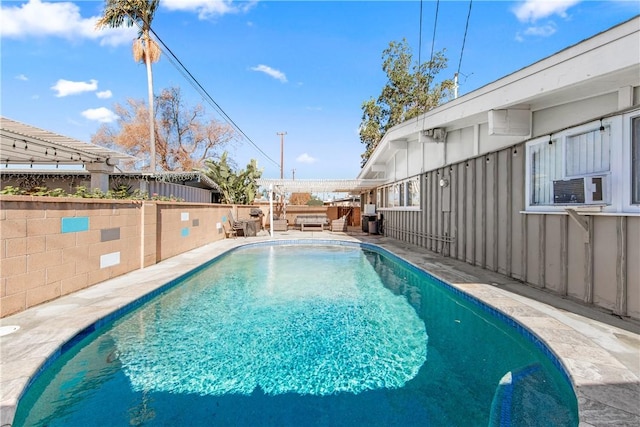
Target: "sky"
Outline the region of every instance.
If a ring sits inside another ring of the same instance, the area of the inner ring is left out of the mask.
[[[359,174],[363,147],[358,134],[364,101],[379,96],[387,80],[382,68],[382,53],[391,41],[407,40],[415,61],[426,62],[433,51],[445,50],[449,65],[436,79],[452,78],[459,67],[459,92],[461,96],[640,14],[640,3],[634,0],[585,1],[575,0],[473,1],[456,1],[297,1],[161,0],[151,27],[195,79],[191,81],[165,51],[153,68],[154,93],[178,86],[187,105],[203,104],[209,117],[222,123],[230,119],[245,136],[225,148],[239,169],[255,158],[265,178],[280,178],[281,137],[284,142],[282,170],[286,179],[353,179]],[[124,104],[129,97],[147,101],[146,68],[132,59],[131,47],[137,28],[95,30],[95,22],[101,15],[105,1],[0,1],[0,115],[89,143],[102,124],[116,122],[115,104]],[[193,85],[196,80],[216,103],[212,106]]]

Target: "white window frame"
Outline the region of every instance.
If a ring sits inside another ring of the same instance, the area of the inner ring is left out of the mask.
[[[585,175],[607,175],[609,196],[607,205],[596,205],[599,211],[605,213],[618,213],[625,212],[636,213],[640,212],[639,206],[630,206],[631,196],[631,169],[630,162],[624,162],[623,159],[630,159],[631,142],[630,135],[630,129],[625,130],[625,122],[626,128],[630,128],[630,121],[625,118],[633,114],[629,112],[624,119],[622,115],[594,121],[556,133],[539,137],[526,142],[525,179],[525,212],[564,212],[567,208],[586,209],[592,209],[593,205],[584,204],[574,205],[555,205],[551,204],[539,205],[531,203],[532,199],[532,147],[538,144],[547,144],[551,138],[555,144],[562,144],[562,170],[560,179],[569,179],[573,177],[567,175],[566,148],[566,137],[577,135],[596,130],[603,126],[610,134],[610,158],[609,171]],[[640,110],[633,112],[634,117],[640,114]]]
[[[632,120],[636,119],[640,120],[640,110],[637,110],[624,114],[622,118],[622,137],[624,142],[622,153],[622,175],[629,178],[622,180],[621,193],[622,204],[621,209],[625,212],[640,214],[640,204],[637,203],[633,204],[632,187],[633,172],[632,169]]]
[[[401,180],[400,180],[384,186],[379,189],[384,196],[385,203],[384,207],[380,207],[380,210],[391,210],[414,211],[421,211],[422,186],[423,184],[420,175]],[[414,181],[418,182],[418,192],[419,206],[408,206],[410,183]],[[401,190],[403,194],[399,194]],[[397,197],[394,197],[397,193]]]

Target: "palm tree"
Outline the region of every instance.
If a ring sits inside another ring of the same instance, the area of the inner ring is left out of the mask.
[[[155,173],[156,165],[156,156],[153,99],[153,84],[151,63],[159,61],[160,55],[160,49],[158,45],[150,36],[151,23],[160,0],[106,0],[104,14],[96,24],[96,28],[101,29],[107,27],[118,28],[124,25],[131,28],[135,23],[139,28],[138,37],[133,43],[133,57],[136,62],[144,62],[146,66],[148,82],[149,116],[150,170]]]

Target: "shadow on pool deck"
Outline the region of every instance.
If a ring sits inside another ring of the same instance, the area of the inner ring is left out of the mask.
[[[347,233],[290,230],[276,233],[273,239],[307,239],[360,241],[378,245],[512,317],[545,341],[563,363],[571,377],[578,397],[581,426],[640,426],[640,323],[619,318],[576,302],[524,284],[508,277],[383,236],[365,233],[352,226]],[[0,320],[0,327],[19,326],[17,331],[0,337],[0,426],[8,425],[12,422],[16,406],[24,388],[48,357],[81,330],[101,318],[148,293],[178,276],[235,247],[271,239],[263,231],[260,236],[219,241],[180,255],[144,269],[132,272]]]

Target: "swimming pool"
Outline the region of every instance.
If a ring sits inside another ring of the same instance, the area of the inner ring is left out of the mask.
[[[258,245],[232,251],[184,278],[180,283],[125,315],[102,326],[62,354],[30,387],[19,403],[14,425],[181,425],[363,425],[507,425],[577,425],[577,405],[570,384],[554,356],[520,327],[495,315],[492,310],[379,249],[368,245]]]

